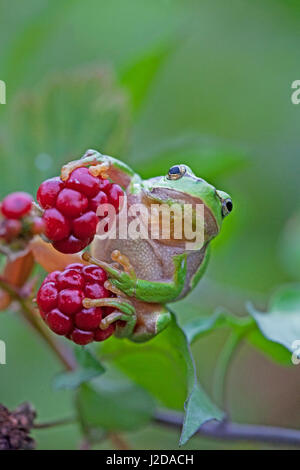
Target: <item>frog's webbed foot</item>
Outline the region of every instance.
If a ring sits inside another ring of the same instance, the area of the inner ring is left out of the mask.
[[[100,176],[106,179],[110,179],[114,183],[120,184],[123,188],[127,188],[133,180],[134,182],[140,181],[139,177],[134,172],[134,171],[121,161],[107,155],[103,155],[95,150],[88,150],[81,159],[72,161],[62,167],[61,174],[61,178],[63,181],[67,180],[71,172],[77,168],[85,166],[85,167],[89,167],[89,172],[95,176]]]
[[[115,297],[96,299],[85,298],[82,305],[86,308],[97,307],[111,307],[116,309],[114,311],[101,320],[99,327],[103,330],[107,329],[112,324],[119,321],[125,322],[125,326],[121,325],[117,323],[115,333],[117,337],[127,337],[131,336],[136,324],[136,312],[134,307],[124,294],[117,289],[108,281],[105,282],[105,287],[120,297]]]
[[[107,273],[110,278],[110,283],[123,293],[131,297],[135,295],[136,284],[137,280],[136,276],[135,271],[129,260],[127,256],[121,254],[119,250],[114,250],[111,255],[113,261],[116,262],[123,267],[123,271],[117,268],[111,264],[101,260],[96,259],[87,252],[82,254],[82,259],[87,262],[94,264],[101,267]]]
[[[120,252],[119,250],[115,250],[111,253],[111,257],[114,262],[116,262],[122,266],[124,270],[132,279],[136,279],[136,274],[134,268],[130,262],[128,257]]]

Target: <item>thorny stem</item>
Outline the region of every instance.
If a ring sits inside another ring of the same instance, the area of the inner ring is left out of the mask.
[[[64,419],[47,422],[41,423],[37,423],[33,425],[33,429],[47,429],[59,426],[62,426],[75,423],[76,421],[77,420],[73,417],[69,417],[71,418],[66,418]]]
[[[59,359],[65,368],[69,371],[76,369],[76,362],[69,349],[64,347],[65,346],[55,340],[51,334],[49,334],[48,330],[40,321],[35,310],[31,305],[31,300],[23,296],[22,295],[19,290],[12,286],[0,277],[0,287],[8,293],[10,297],[19,303],[20,311],[25,319],[31,326],[45,341]],[[45,423],[37,424],[33,427],[36,429],[42,429],[69,424],[75,421],[72,418],[71,418]],[[123,437],[116,433],[111,433],[109,435],[114,446],[115,446],[121,450],[130,448]]]
[[[300,431],[296,429],[291,429],[278,427],[255,425],[241,424],[225,421],[220,423],[215,421],[210,421],[203,424],[201,428],[195,433],[199,436],[231,441],[246,441],[266,443],[290,446],[300,446]],[[157,412],[153,420],[158,424],[165,425],[176,429],[182,426],[183,418],[180,413],[166,411],[166,412]]]
[[[64,347],[64,345],[56,340],[49,332],[47,328],[42,324],[34,309],[31,304],[31,300],[21,295],[20,291],[8,283],[0,277],[0,287],[4,290],[19,304],[21,313],[26,320],[31,326],[44,340],[56,354],[66,369],[70,371],[76,369],[76,363],[69,349]]]

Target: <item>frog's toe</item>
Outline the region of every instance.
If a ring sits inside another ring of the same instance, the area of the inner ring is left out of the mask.
[[[156,327],[156,334],[157,334],[164,330],[169,324],[171,320],[171,313],[168,311],[164,311],[164,312],[159,314],[157,318]]]

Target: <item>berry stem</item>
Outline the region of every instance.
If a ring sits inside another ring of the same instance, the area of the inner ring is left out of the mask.
[[[37,204],[34,200],[32,203],[32,207],[33,207],[38,216],[43,216],[44,212],[45,212],[44,209],[41,208],[39,204]]]
[[[226,408],[226,389],[228,374],[229,366],[233,357],[235,351],[242,338],[237,332],[232,332],[227,340],[218,360],[215,370],[213,386],[213,395],[216,402],[217,403],[225,408]]]
[[[130,447],[124,438],[120,433],[110,432],[109,435],[109,437],[114,447],[118,450],[128,450],[132,449]]]
[[[8,293],[10,297],[17,301],[20,307],[20,311],[25,319],[38,334],[39,334],[55,353],[62,363],[66,369],[70,371],[76,369],[76,363],[72,355],[70,350],[56,340],[49,332],[47,327],[43,325],[38,316],[35,309],[31,305],[31,299],[21,294],[19,290],[14,287],[2,278],[0,276],[0,287]]]
[[[68,417],[70,418],[66,418],[59,420],[52,421],[41,423],[37,423],[33,425],[33,428],[36,429],[47,429],[59,426],[62,426],[76,423],[76,418],[74,417]]]

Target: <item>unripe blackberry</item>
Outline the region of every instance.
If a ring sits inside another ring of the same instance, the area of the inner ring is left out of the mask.
[[[0,230],[0,238],[4,238],[5,242],[9,243],[19,236],[22,230],[22,224],[20,220],[14,219],[6,219],[1,223]]]
[[[32,198],[29,194],[22,192],[16,192],[8,195],[3,199],[1,207],[2,214],[9,219],[19,219],[21,218],[30,212],[32,205]]]
[[[84,298],[101,299],[115,296],[103,286],[108,277],[103,269],[95,265],[85,265],[78,263],[74,263],[67,266],[64,271],[55,271],[51,273],[46,277],[39,290],[37,296],[37,302],[40,312],[42,318],[52,331],[59,335],[63,335],[77,344],[84,345],[94,341],[103,341],[113,334],[115,329],[114,323],[104,330],[100,329],[101,320],[115,309],[111,307],[97,307],[85,308],[83,305]]]
[[[105,216],[98,217],[96,213],[99,206],[108,203],[112,204],[117,212],[120,210],[120,199],[124,192],[120,186],[98,176],[93,176],[87,167],[81,167],[72,171],[67,180],[63,181],[59,178],[52,178],[42,183],[38,190],[37,195],[38,202],[45,210],[43,218],[45,226],[45,235],[52,242],[54,247],[60,252],[69,254],[78,252],[82,250],[91,243],[95,235],[98,221]]]
[[[0,243],[7,244],[12,251],[22,251],[33,236],[44,232],[44,222],[41,217],[37,215],[37,209],[32,205],[33,200],[31,195],[23,192],[16,192],[8,195],[4,198],[1,204],[0,219]]]

